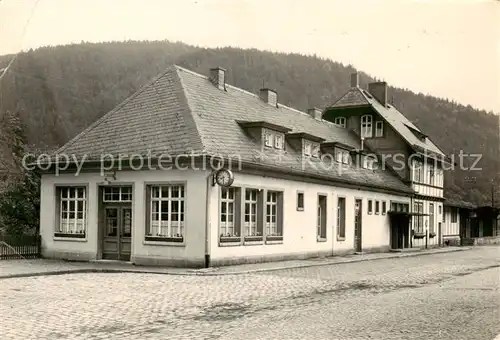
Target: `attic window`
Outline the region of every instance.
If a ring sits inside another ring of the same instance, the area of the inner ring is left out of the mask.
[[[334,123],[345,128],[346,126],[346,118],[344,117],[336,117],[334,121]]]
[[[335,153],[335,159],[338,163],[349,164],[349,162],[350,156],[348,151],[338,148],[336,148]]]
[[[265,146],[268,147],[273,147],[273,134],[269,131],[265,131]]]
[[[310,156],[312,151],[312,147],[311,142],[307,141],[305,141],[304,144],[304,155],[309,156]]]
[[[372,157],[367,156],[363,156],[363,168],[366,169],[373,170],[374,168],[374,164],[376,163],[376,159],[375,159]]]
[[[277,149],[283,149],[283,135],[279,134],[276,134],[274,138],[274,147]]]

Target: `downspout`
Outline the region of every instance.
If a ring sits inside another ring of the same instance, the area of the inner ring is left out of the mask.
[[[204,263],[206,269],[210,267],[210,246],[211,220],[210,216],[211,202],[211,194],[213,181],[213,177],[214,171],[211,171],[207,177],[206,196],[206,217],[205,224],[205,259]]]

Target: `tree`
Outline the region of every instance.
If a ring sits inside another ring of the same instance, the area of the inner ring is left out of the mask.
[[[9,154],[5,151],[10,151],[10,160],[6,160],[11,166],[12,171],[2,173],[2,178],[7,185],[0,190],[0,228],[8,234],[27,234],[38,233],[39,229],[40,195],[40,175],[38,171],[25,169],[22,162],[24,154],[29,151],[34,152],[25,143],[24,129],[17,115],[7,112],[2,118],[2,129],[1,134],[3,141],[4,154]]]

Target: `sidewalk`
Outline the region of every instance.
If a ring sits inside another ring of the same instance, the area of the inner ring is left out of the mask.
[[[441,248],[408,252],[386,253],[376,253],[357,255],[340,256],[325,258],[316,258],[304,260],[295,260],[253,264],[249,264],[198,269],[155,267],[137,266],[130,263],[113,261],[79,262],[72,262],[57,260],[36,259],[30,260],[4,260],[0,261],[0,279],[20,277],[26,277],[50,275],[58,275],[74,273],[92,273],[96,272],[111,273],[117,273],[130,272],[154,274],[183,275],[200,275],[204,276],[219,275],[237,275],[267,271],[340,264],[374,260],[398,258],[436,254],[468,250],[472,248],[460,247],[449,247],[445,248]]]

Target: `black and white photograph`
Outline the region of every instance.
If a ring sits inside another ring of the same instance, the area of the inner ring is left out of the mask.
[[[500,0],[0,0],[0,340],[145,340],[149,339],[266,340],[500,340]]]

